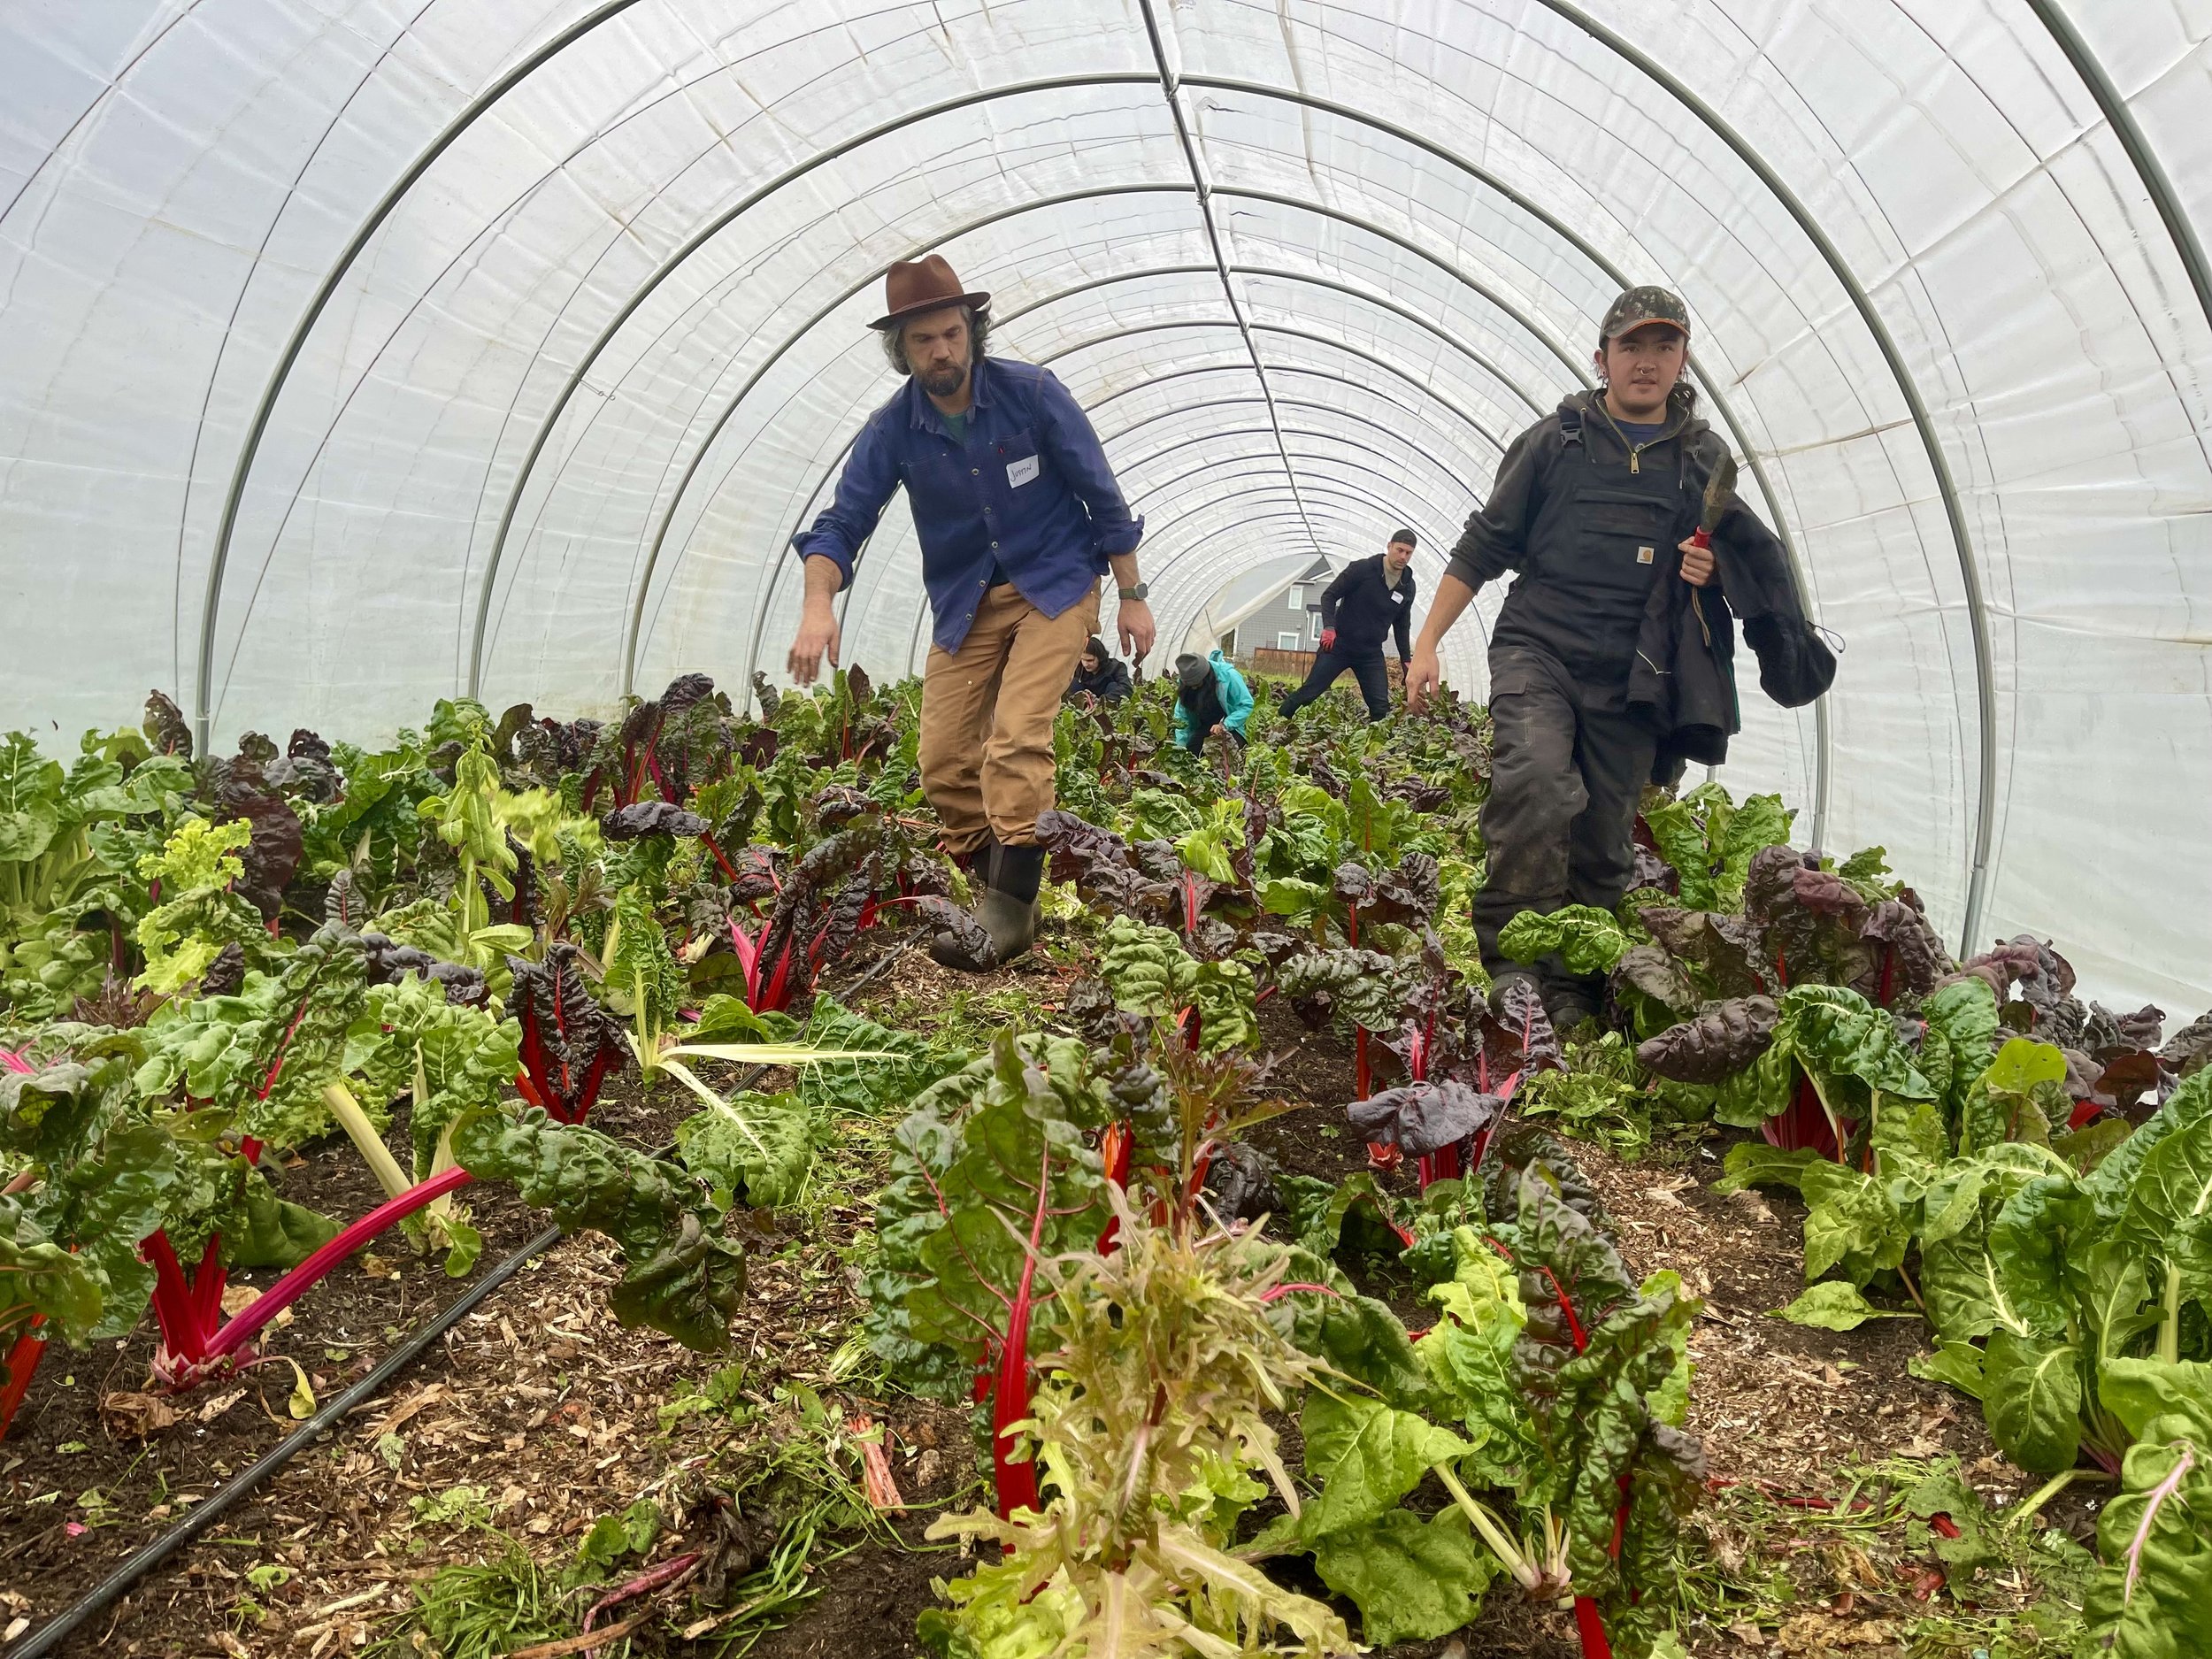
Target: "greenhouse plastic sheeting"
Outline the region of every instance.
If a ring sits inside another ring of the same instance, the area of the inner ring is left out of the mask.
[[[2093,989],[2193,1009],[2212,991],[2212,437],[2211,0],[111,0],[81,4],[0,5],[0,542],[12,625],[0,664],[0,724],[118,724],[161,686],[217,740],[299,724],[374,737],[456,692],[582,711],[701,668],[741,694],[756,667],[778,677],[800,589],[787,538],[822,502],[856,424],[894,384],[870,331],[887,265],[933,249],[995,297],[996,349],[1050,365],[1091,411],[1141,511],[1164,637],[1176,640],[1233,574],[1291,554],[1364,555],[1400,521],[1419,528],[1424,593],[1515,432],[1586,380],[1596,316],[1624,280],[1666,282],[1687,297],[1709,413],[1741,455],[1751,502],[1785,532],[1815,615],[1845,643],[1839,681],[1822,708],[1786,714],[1752,694],[1724,782],[1787,794],[1803,841],[1885,844],[1952,938],[2059,934]],[[925,648],[911,522],[894,505],[844,601],[847,659],[897,674]],[[1446,657],[1451,682],[1483,692],[1482,626],[1462,626]]]

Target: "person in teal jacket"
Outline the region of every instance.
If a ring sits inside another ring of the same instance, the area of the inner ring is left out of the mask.
[[[1247,684],[1238,669],[1217,649],[1204,659],[1187,653],[1177,659],[1179,690],[1174,713],[1175,740],[1194,753],[1202,753],[1208,736],[1223,733],[1240,743],[1254,700]]]

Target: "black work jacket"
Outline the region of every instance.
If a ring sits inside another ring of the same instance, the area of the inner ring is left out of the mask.
[[[1659,737],[1654,779],[1671,782],[1689,761],[1718,765],[1740,724],[1733,665],[1735,619],[1787,615],[1802,629],[1802,607],[1779,541],[1740,501],[1732,502],[1713,535],[1717,579],[1702,590],[1681,582],[1679,542],[1694,532],[1706,480],[1725,448],[1695,411],[1694,389],[1678,385],[1660,437],[1632,448],[1592,391],[1573,394],[1517,439],[1502,461],[1488,500],[1469,520],[1450,560],[1449,572],[1471,588],[1518,570],[1492,634],[1493,643],[1533,646],[1552,655],[1585,686],[1591,707],[1635,712]]]
[[[1096,674],[1086,675],[1079,661],[1069,687],[1064,694],[1064,702],[1087,691],[1106,703],[1118,702],[1130,695],[1131,680],[1127,666],[1117,658],[1106,658]]]
[[[1338,631],[1337,650],[1349,655],[1379,650],[1386,636],[1394,634],[1401,662],[1410,659],[1409,623],[1417,588],[1410,566],[1401,572],[1396,588],[1390,587],[1383,572],[1384,555],[1377,555],[1349,564],[1323,591],[1320,600],[1322,626]]]

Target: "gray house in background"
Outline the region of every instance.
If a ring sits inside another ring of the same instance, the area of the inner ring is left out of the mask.
[[[1217,648],[1232,656],[1248,656],[1255,650],[1311,651],[1318,648],[1320,594],[1335,572],[1326,557],[1301,554],[1269,561],[1227,581],[1194,620],[1180,649],[1199,654]]]

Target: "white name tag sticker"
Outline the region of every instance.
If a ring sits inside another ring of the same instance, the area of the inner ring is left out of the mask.
[[[1640,546],[1637,550],[1637,562],[1640,565],[1650,565],[1654,563],[1655,556],[1655,549],[1649,546]]]
[[[1038,456],[1033,455],[1009,463],[1007,472],[1010,488],[1019,488],[1036,480],[1040,473],[1041,464]]]

